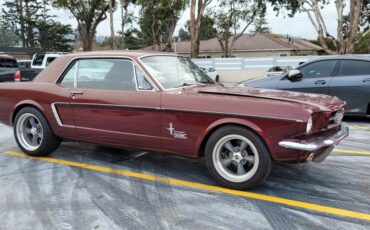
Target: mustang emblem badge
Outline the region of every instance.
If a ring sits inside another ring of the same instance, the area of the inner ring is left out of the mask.
[[[167,129],[169,131],[170,135],[174,137],[174,138],[181,139],[187,139],[187,133],[183,131],[178,131],[174,129],[176,128],[174,128],[172,123],[169,123],[169,127],[165,129]]]

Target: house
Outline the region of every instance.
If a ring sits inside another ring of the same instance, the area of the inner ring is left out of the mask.
[[[244,34],[236,41],[234,49],[234,57],[257,57],[280,56],[296,56],[316,55],[324,53],[322,47],[305,40],[286,38],[280,36],[265,34]],[[212,58],[223,57],[223,53],[217,38],[212,38],[212,39],[200,41],[200,47],[199,58]],[[190,41],[181,41],[173,44],[173,48],[178,54],[190,56]],[[147,47],[143,50],[151,50],[153,47]]]

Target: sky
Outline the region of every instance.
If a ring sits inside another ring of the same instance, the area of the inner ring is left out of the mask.
[[[267,22],[273,33],[281,34],[285,35],[287,34],[294,37],[299,37],[309,39],[317,39],[317,34],[314,29],[306,14],[304,13],[300,13],[296,14],[293,18],[288,17],[285,13],[281,13],[277,17],[276,12],[273,11],[271,6],[268,6],[266,17]],[[336,10],[333,2],[325,7],[322,12],[324,18],[327,25],[328,30],[332,35],[336,35]],[[51,13],[57,16],[57,20],[65,24],[71,24],[73,28],[77,28],[77,24],[75,20],[67,10],[52,10]],[[96,36],[110,36],[109,22],[109,18],[98,25]],[[183,12],[181,17],[177,24],[175,34],[177,34],[178,30],[184,26],[186,22],[189,18],[189,8]],[[120,30],[120,26],[121,22],[120,17],[120,10],[117,10],[114,14],[114,27],[116,32]],[[130,7],[136,16],[139,16],[139,11],[138,7]],[[251,26],[249,30],[253,30],[253,26]],[[3,0],[0,0],[0,5]]]

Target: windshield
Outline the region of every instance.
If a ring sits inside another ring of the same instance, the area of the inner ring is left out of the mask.
[[[214,84],[215,82],[205,73],[196,65],[188,58],[176,56],[164,56],[151,56],[145,57],[141,59],[147,69],[156,80],[166,89],[174,88],[196,84]]]

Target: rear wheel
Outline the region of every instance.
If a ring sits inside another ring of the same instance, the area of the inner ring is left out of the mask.
[[[16,141],[21,150],[27,154],[31,156],[44,156],[48,155],[58,148],[60,144],[60,140],[54,135],[46,119],[42,113],[38,110],[32,107],[27,107],[20,110],[17,114],[15,118],[14,127],[14,133]]]
[[[210,137],[207,143],[205,153],[207,166],[210,173],[214,179],[224,186],[236,189],[248,189],[257,186],[265,180],[271,171],[272,163],[269,151],[260,137],[250,130],[237,126],[227,126],[215,131]]]

